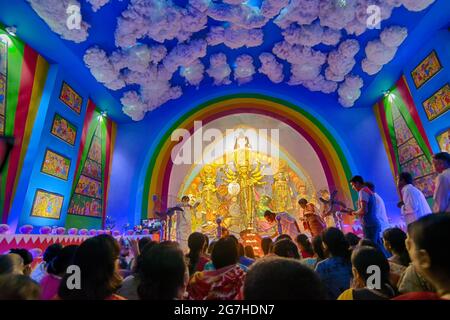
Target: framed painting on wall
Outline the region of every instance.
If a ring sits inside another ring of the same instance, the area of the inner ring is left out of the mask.
[[[76,136],[77,132],[77,127],[64,118],[58,114],[55,114],[52,125],[51,133],[55,136],[68,143],[71,145],[75,145]]]
[[[417,157],[423,153],[422,150],[415,139],[409,139],[407,142],[398,147],[398,149],[399,161],[401,165],[410,160]]]
[[[61,210],[64,198],[62,195],[50,192],[41,189],[37,189],[35,195],[31,212],[31,216],[38,217],[54,219],[60,219]]]
[[[99,138],[96,136],[95,135],[91,143],[91,147],[89,151],[88,157],[94,161],[98,163],[101,163],[102,159],[102,147],[100,138]]]
[[[75,190],[75,193],[83,195],[94,198],[101,199],[102,197],[102,183],[93,179],[86,177],[88,176],[81,175],[78,183]]]
[[[450,86],[448,83],[442,87],[437,91],[430,97],[423,102],[423,106],[427,116],[428,120],[430,121],[438,117],[446,112],[450,109]]]
[[[428,175],[414,180],[414,184],[417,188],[421,190],[426,198],[433,197],[435,187],[435,183],[434,182],[437,175],[438,174],[434,173],[429,175]]]
[[[97,217],[102,218],[102,204],[101,200],[87,197],[78,194],[74,194],[71,201],[69,208],[69,214],[88,216],[93,217]]]
[[[441,152],[446,152],[450,153],[450,128],[448,128],[448,129],[441,133],[436,136],[437,141]]]
[[[398,118],[402,120],[399,120],[395,121],[394,124],[394,129],[396,137],[397,143],[399,146],[405,143],[410,140],[413,136],[406,123],[403,119],[404,118]]]
[[[420,177],[422,177],[431,173],[434,171],[432,165],[425,155],[422,155],[418,157],[401,165],[401,170],[404,171],[411,173],[414,179],[416,179]]]
[[[71,88],[67,83],[63,82],[60,94],[60,100],[70,108],[78,114],[80,114],[81,113],[82,103],[83,102],[82,97]]]
[[[8,45],[1,37],[0,40],[0,74],[2,74],[6,76],[7,72],[7,59],[8,49]]]
[[[90,159],[86,159],[85,165],[82,171],[82,174],[99,181],[103,180],[102,179],[102,175],[101,164],[98,163]]]
[[[41,172],[67,181],[70,168],[70,163],[71,163],[70,159],[49,149],[47,149],[45,155],[43,163],[41,168]]]
[[[443,68],[439,60],[435,51],[433,50],[428,56],[423,59],[417,67],[411,72],[411,76],[417,89],[419,88],[428,81]]]

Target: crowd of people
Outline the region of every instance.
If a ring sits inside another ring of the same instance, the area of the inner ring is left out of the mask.
[[[349,183],[358,194],[358,204],[356,210],[348,209],[347,213],[360,217],[363,229],[362,239],[353,233],[345,233],[337,227],[325,227],[321,221],[314,220],[315,213],[303,199],[300,204],[310,215],[305,221],[313,226],[308,234],[302,233],[295,219],[287,214],[264,213],[267,220],[278,221],[279,227],[277,236],[264,238],[261,242],[263,256],[256,256],[252,246],[248,246],[236,237],[225,232],[216,240],[198,232],[191,233],[187,240],[187,254],[182,249],[183,245],[172,241],[154,242],[149,236],[134,240],[122,238],[118,240],[106,234],[89,238],[79,245],[62,246],[54,243],[47,248],[40,263],[33,267],[33,256],[25,249],[12,249],[6,254],[0,255],[0,299],[85,300],[254,300],[262,299],[355,300],[450,300],[450,256],[447,251],[450,244],[450,156],[447,152],[434,155],[434,165],[438,173],[433,213],[421,192],[414,186],[410,173],[402,173],[398,176],[402,213],[408,223],[407,232],[397,227],[383,227],[383,211],[373,185],[355,175]]]
[[[426,215],[408,225],[407,233],[398,228],[389,228],[382,233],[382,244],[389,257],[370,239],[359,238],[354,234],[344,234],[339,228],[330,227],[312,239],[301,233],[294,239],[285,233],[273,240],[265,237],[262,242],[263,256],[256,257],[251,247],[245,247],[234,235],[225,235],[219,239],[210,241],[203,233],[193,232],[188,239],[189,252],[185,255],[178,243],[170,241],[156,242],[147,237],[129,241],[130,247],[108,235],[99,235],[88,239],[78,246],[72,245],[62,247],[58,244],[49,246],[43,256],[43,261],[32,270],[32,255],[26,249],[11,249],[9,253],[0,256],[0,299],[83,300],[214,300],[297,299],[320,300],[332,299],[345,300],[383,300],[450,299],[450,259],[447,248],[450,244],[450,213],[436,213]],[[68,271],[72,265],[79,268],[79,279],[73,279],[74,273]],[[124,264],[125,253],[135,257]]]

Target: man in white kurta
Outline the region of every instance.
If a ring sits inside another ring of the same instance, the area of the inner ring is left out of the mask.
[[[398,187],[401,192],[402,198],[401,214],[407,225],[413,222],[423,216],[431,213],[431,209],[423,193],[417,188],[412,184],[413,178],[411,174],[407,172],[402,172],[398,178]]]
[[[439,174],[436,179],[435,182],[434,202],[433,209],[435,213],[444,212],[450,212],[450,154],[446,152],[441,152],[433,155],[433,164],[435,169]]]

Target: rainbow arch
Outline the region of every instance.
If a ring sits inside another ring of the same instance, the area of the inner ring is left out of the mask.
[[[235,94],[220,97],[200,104],[183,115],[176,121],[170,127],[161,137],[153,150],[145,176],[141,213],[142,218],[151,217],[154,205],[152,199],[154,195],[160,196],[168,193],[170,175],[172,167],[171,150],[178,143],[171,140],[171,134],[176,129],[183,128],[189,130],[192,135],[194,128],[194,121],[201,121],[205,124],[225,116],[241,113],[248,113],[259,114],[271,117],[283,122],[305,137],[317,154],[325,173],[329,188],[339,190],[345,201],[354,201],[348,182],[352,175],[352,171],[349,162],[342,148],[326,126],[312,115],[296,105],[281,99],[259,94]]]

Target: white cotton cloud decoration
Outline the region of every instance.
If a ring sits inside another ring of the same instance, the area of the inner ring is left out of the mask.
[[[326,80],[324,76],[320,75],[315,78],[311,80],[308,80],[301,82],[302,85],[311,91],[320,91],[328,94],[336,91],[338,86],[338,83],[333,81]]]
[[[377,64],[382,65],[386,64],[392,60],[396,52],[396,47],[389,47],[385,46],[378,38],[378,40],[374,40],[369,42],[366,47],[365,51],[366,53],[367,59]]]
[[[284,29],[288,27],[291,23],[297,23],[300,25],[306,25],[311,23],[316,20],[319,14],[319,4],[320,0],[290,0],[289,4],[281,10],[280,14],[275,18],[274,23],[278,25],[279,27]]]
[[[325,70],[325,79],[332,81],[343,81],[345,76],[350,73],[354,66],[356,62],[354,57],[358,52],[360,48],[358,41],[353,39],[349,39],[342,42],[337,49],[329,53],[327,61],[328,66]]]
[[[88,37],[88,30],[90,26],[84,21],[83,22],[80,14],[80,24],[78,28],[76,25],[77,19],[74,18],[70,19],[70,15],[68,15],[67,10],[71,4],[80,8],[80,4],[78,0],[27,0],[35,12],[45,21],[52,31],[61,36],[61,38],[78,43],[84,42]],[[72,22],[75,24],[74,29],[68,27],[68,21],[72,27]]]
[[[198,10],[203,13],[207,11],[208,8],[211,1],[212,0],[188,0],[189,6],[190,6]]]
[[[234,78],[238,83],[239,85],[252,81],[253,77],[253,74],[256,72],[253,63],[253,59],[250,55],[244,54],[237,57],[235,62],[234,73]]]
[[[157,65],[151,64],[146,70],[141,72],[135,71],[129,71],[125,73],[126,83],[129,84],[135,84],[140,86],[140,92],[133,91],[125,93],[121,101],[123,105],[123,111],[136,119],[146,112],[156,108],[168,101],[179,98],[181,96],[182,92],[181,88],[177,86],[173,87],[170,82],[173,74],[165,68],[162,64]]]
[[[289,4],[289,0],[262,0],[260,11],[263,16],[270,19],[278,15],[282,9],[288,5]]]
[[[382,68],[382,66],[390,62],[394,57],[398,48],[407,36],[407,29],[399,26],[392,26],[383,30],[380,34],[380,38],[372,41],[368,42],[365,49],[366,57],[362,62],[362,70],[370,75],[378,73]]]
[[[215,20],[230,23],[238,27],[246,29],[250,29],[261,28],[266,25],[269,19],[261,14],[259,11],[252,7],[244,4],[240,5],[230,5],[228,4],[211,2],[208,7],[208,9],[206,12],[209,17]]]
[[[99,9],[111,1],[109,0],[86,0],[90,3],[91,3],[93,11],[95,12],[99,10]]]
[[[402,4],[410,11],[421,11],[425,9],[432,4],[436,0],[401,0]]]
[[[321,42],[326,45],[331,45],[333,46],[338,44],[341,38],[341,32],[342,31],[333,29],[326,27],[325,27],[323,32]]]
[[[229,78],[231,73],[231,68],[227,62],[227,58],[225,54],[221,53],[217,53],[210,56],[210,67],[206,71],[209,76],[214,79],[214,85],[227,85],[231,83]]]
[[[339,97],[339,101],[341,105],[347,108],[352,107],[357,99],[360,97],[361,93],[360,89],[362,88],[363,84],[363,80],[359,76],[353,75],[348,75],[343,83],[339,86],[338,93]]]
[[[355,18],[356,5],[357,1],[356,0],[334,1],[325,0],[321,0],[319,6],[319,14],[320,22],[322,26],[327,26],[334,29],[342,29]]]
[[[150,63],[159,63],[167,55],[167,51],[164,45],[156,45],[151,47],[144,45],[138,45],[126,50],[119,50],[112,53],[110,59],[116,70],[128,69],[132,71],[142,71],[147,69]]]
[[[380,34],[380,39],[383,44],[388,47],[394,47],[396,48],[400,46],[406,38],[408,34],[408,32],[406,28],[398,26],[390,26],[392,27],[385,28]]]
[[[86,65],[90,70],[92,74],[98,82],[102,83],[108,88],[112,90],[118,90],[124,88],[126,84],[121,74],[120,73],[120,69],[114,67],[114,65],[110,58],[107,56],[106,52],[98,47],[94,47],[87,50],[84,56],[84,61]]]
[[[172,72],[174,72],[181,66],[185,67],[190,65],[196,60],[205,56],[206,55],[207,43],[205,40],[199,39],[201,40],[194,40],[188,43],[184,44],[179,44],[174,47],[164,59],[163,63],[166,69]]]
[[[302,83],[307,80],[312,80],[318,77],[322,67],[326,60],[326,54],[308,47],[299,45],[291,45],[286,40],[278,43],[273,47],[272,51],[277,57],[290,63],[291,63],[291,76],[288,85],[297,85]]]
[[[197,59],[189,65],[181,68],[180,73],[181,76],[184,77],[189,84],[198,87],[201,81],[203,80],[204,76],[204,68],[205,70],[203,63],[198,59]]]
[[[244,29],[236,27],[225,28],[220,26],[211,27],[206,39],[209,45],[213,46],[218,45],[223,43],[230,48],[235,49],[242,47],[256,47],[262,45],[264,35],[262,29]]]
[[[292,24],[286,29],[282,33],[285,40],[289,43],[294,45],[298,44],[306,46],[311,47],[315,46],[321,43],[328,45],[336,45],[340,40],[341,36],[341,32],[338,30],[331,29],[327,27],[324,28],[317,22],[309,25],[305,25],[299,26],[296,24]]]
[[[292,45],[285,41],[281,41],[283,42],[276,43],[272,50],[273,53],[281,59],[285,60],[293,64],[308,64],[321,66],[325,63],[326,59],[326,54],[320,51],[313,49],[309,47],[298,45]]]
[[[378,64],[366,58],[364,58],[361,63],[362,69],[365,72],[370,75],[374,75],[376,74],[382,69],[383,65]]]
[[[121,100],[123,107],[122,109],[124,113],[130,117],[135,121],[139,121],[143,119],[146,111],[146,107],[144,103],[141,101],[140,96],[136,91],[130,91],[125,93]]]
[[[173,84],[179,77],[172,77],[179,74],[186,84],[197,87],[205,83],[205,77],[211,78],[214,85],[227,85],[234,81],[240,85],[251,82],[256,72],[263,74],[272,82],[303,86],[309,90],[329,94],[337,91],[340,103],[345,107],[353,106],[360,95],[363,82],[361,78],[352,74],[357,57],[363,71],[370,75],[378,73],[384,65],[393,59],[399,47],[407,36],[407,30],[396,25],[383,29],[378,38],[370,40],[364,47],[365,56],[359,59],[360,44],[356,37],[367,31],[371,13],[366,11],[371,4],[381,8],[381,21],[388,19],[395,8],[402,6],[411,11],[420,11],[432,4],[435,0],[263,0],[259,1],[237,0],[129,0],[128,6],[117,18],[117,26],[114,34],[116,47],[110,55],[96,46],[87,50],[84,59],[93,76],[110,90],[118,90],[133,84],[133,90],[125,92],[122,98],[123,111],[135,121],[142,119],[146,112],[182,95],[182,88]],[[83,22],[80,30],[69,31],[66,27],[66,6],[70,3],[79,4],[79,0],[27,0],[52,29],[66,39],[78,42],[88,39],[88,25]],[[88,0],[94,12],[111,2],[111,0]],[[278,42],[266,44],[267,40],[275,38],[266,33],[276,30],[283,36]],[[243,50],[228,57],[220,51],[222,45],[232,50]],[[245,54],[247,47],[252,54]],[[233,65],[229,64],[228,59],[233,59]],[[323,45],[331,47],[322,50]]]
[[[390,5],[394,7],[400,7],[402,4],[403,0],[385,0],[386,4]]]
[[[207,23],[207,18],[206,13],[199,10],[192,6],[188,6],[184,8],[175,5],[169,0],[130,0],[129,6],[118,19],[118,25],[115,34],[115,42],[118,47],[126,48],[135,45],[138,39],[148,37],[158,42],[162,43],[167,40],[177,39],[180,41],[185,41],[189,39],[192,34],[205,28]]]
[[[273,54],[266,52],[263,53],[259,55],[259,59],[261,63],[261,67],[257,70],[261,73],[264,74],[274,83],[278,83],[282,82],[284,78],[283,71],[283,65],[279,62],[278,62],[276,58]]]

